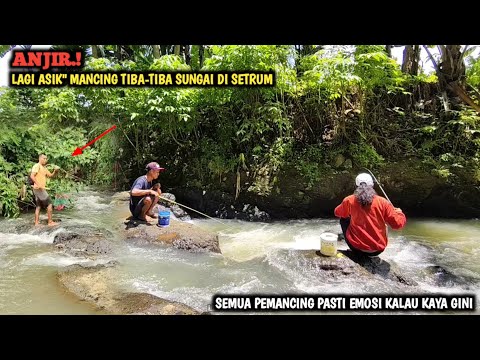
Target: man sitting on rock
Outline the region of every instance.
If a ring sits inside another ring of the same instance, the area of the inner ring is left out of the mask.
[[[160,184],[152,185],[152,181],[157,179],[161,170],[165,170],[164,168],[160,167],[158,163],[152,162],[146,165],[146,169],[147,173],[137,178],[133,184],[130,193],[130,211],[132,212],[132,220],[149,221],[157,217],[153,212],[153,208],[157,204],[159,197],[162,193],[160,189]]]

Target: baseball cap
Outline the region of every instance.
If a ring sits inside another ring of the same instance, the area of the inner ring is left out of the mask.
[[[367,173],[362,173],[357,176],[355,181],[356,185],[357,186],[358,186],[362,183],[366,183],[367,186],[373,186],[374,184],[372,177]]]
[[[146,169],[147,171],[150,170],[165,170],[164,168],[160,167],[160,165],[156,162],[151,162],[146,165]]]

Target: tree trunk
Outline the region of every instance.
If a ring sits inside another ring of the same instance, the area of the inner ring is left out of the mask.
[[[440,45],[441,59],[439,66],[440,71],[442,72],[448,82],[456,81],[460,85],[464,86],[465,84],[466,76],[465,78],[466,72],[465,65],[463,59],[463,54],[461,50],[461,45]]]
[[[179,56],[180,55],[180,51],[181,45],[175,45],[174,48],[174,54]]]
[[[298,54],[300,57],[304,57],[310,55],[311,55],[321,50],[325,46],[320,45],[316,46],[312,45],[295,45],[295,49]]]
[[[164,55],[166,55],[168,54],[168,45],[160,45],[161,53],[162,57]]]
[[[115,48],[115,57],[120,61],[122,60],[122,56],[121,45],[116,45]]]
[[[406,45],[404,51],[403,55],[402,72],[407,74],[414,75],[414,76],[418,75],[418,67],[420,56],[420,45]]]
[[[92,45],[92,55],[94,58],[98,58],[100,57],[99,55],[100,53],[97,45]]]
[[[204,59],[204,47],[203,45],[199,45],[199,68],[201,69],[203,67]]]
[[[420,58],[420,54],[421,50],[420,45],[415,45],[414,48],[414,59],[412,69],[412,75],[418,75],[419,66]]]
[[[441,54],[441,62],[439,65],[439,69],[447,84],[447,87],[453,95],[458,96],[462,101],[470,106],[480,113],[480,105],[476,104],[469,96],[465,90],[466,78],[466,68],[464,62],[464,55],[465,51],[461,52],[461,45],[440,45],[439,47]]]
[[[190,45],[184,45],[185,61],[187,65],[190,65],[191,61],[191,54]]]
[[[387,54],[388,57],[391,58],[392,58],[392,52],[391,54],[392,45],[386,45],[386,49],[385,50]]]
[[[470,97],[466,92],[463,86],[458,83],[457,81],[453,81],[448,84],[449,89],[456,95],[465,103],[469,105],[473,108],[480,114],[480,105],[476,104]]]
[[[129,45],[122,45],[122,59],[125,59],[134,60],[135,56],[135,52],[131,46]]]
[[[103,46],[104,45],[92,45],[92,54],[94,58],[101,58],[105,57],[105,52]]]
[[[441,63],[437,64],[430,52],[427,46],[423,45],[432,62],[438,76],[440,89],[444,92],[449,91],[451,95],[456,96],[465,103],[473,108],[480,114],[480,105],[476,104],[469,96],[465,90],[465,66],[463,60],[465,51],[461,52],[461,45],[440,45],[439,48],[441,56]]]
[[[161,56],[160,50],[160,46],[158,45],[152,45],[153,49],[153,55],[155,59],[159,59]]]

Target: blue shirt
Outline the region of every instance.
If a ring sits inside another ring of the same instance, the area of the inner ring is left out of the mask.
[[[133,201],[133,197],[135,200],[139,200],[145,196],[146,195],[136,196],[132,196],[132,191],[135,189],[143,190],[147,190],[152,188],[152,182],[148,182],[145,175],[138,177],[133,184],[130,191],[130,202],[132,205]]]

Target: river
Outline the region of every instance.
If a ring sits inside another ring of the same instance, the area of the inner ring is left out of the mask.
[[[124,290],[147,292],[166,299],[184,303],[200,311],[207,311],[214,294],[280,294],[284,293],[323,294],[402,294],[406,292],[417,294],[461,294],[477,296],[480,292],[480,223],[479,219],[465,220],[431,219],[408,219],[407,224],[401,231],[389,231],[389,245],[380,258],[397,266],[404,275],[416,281],[419,285],[410,290],[380,276],[373,276],[371,280],[360,282],[354,278],[327,278],[321,269],[313,268],[301,260],[299,250],[320,248],[319,234],[325,231],[341,232],[336,219],[317,219],[264,223],[222,219],[223,224],[209,219],[196,219],[191,221],[198,226],[218,233],[222,254],[204,253],[193,253],[169,247],[155,246],[139,246],[124,242],[114,235],[122,228],[125,211],[112,203],[109,194],[93,191],[83,191],[77,195],[74,208],[54,213],[54,218],[61,220],[59,228],[65,222],[97,226],[112,231],[112,241],[122,243],[114,258],[119,261],[117,282]],[[0,314],[103,314],[87,302],[80,301],[62,288],[56,278],[57,269],[76,263],[104,263],[112,259],[108,256],[91,259],[73,257],[57,250],[52,244],[55,232],[48,234],[32,227],[27,232],[16,234],[13,229],[19,225],[33,223],[33,212],[16,219],[0,219]],[[339,249],[346,249],[344,242],[339,242]],[[41,218],[45,223],[46,215],[43,211]]]

